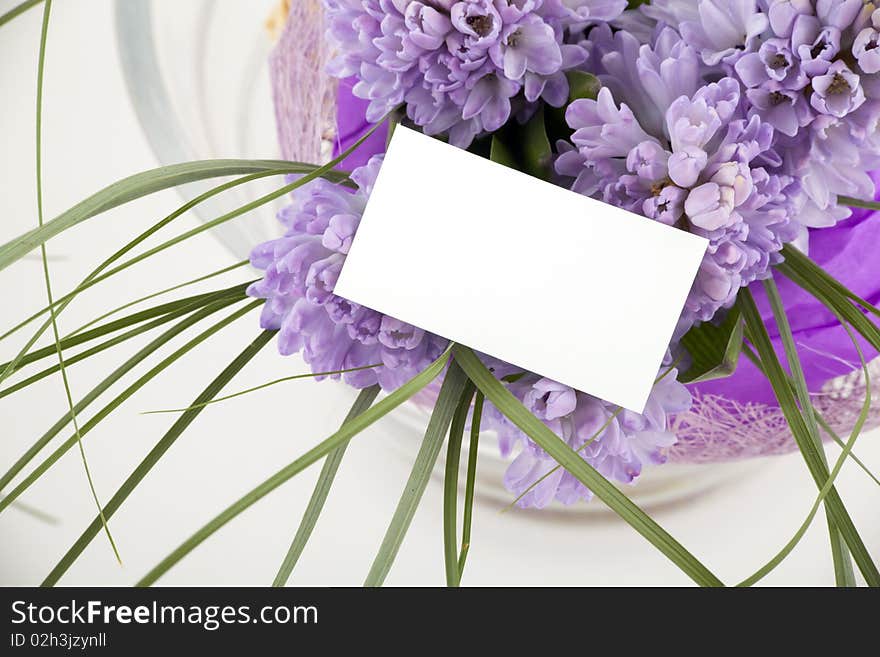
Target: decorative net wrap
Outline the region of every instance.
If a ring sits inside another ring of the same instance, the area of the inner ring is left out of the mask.
[[[327,45],[321,0],[298,0],[292,4],[286,25],[271,56],[270,63],[279,140],[283,156],[291,160],[309,162],[325,162],[330,159],[336,130],[336,80],[324,71],[331,56]],[[742,403],[717,395],[704,395],[692,390],[694,398],[691,410],[672,417],[671,428],[679,439],[669,452],[670,461],[685,463],[709,463],[791,452],[797,448],[781,409],[777,406],[760,403]],[[813,395],[815,407],[838,436],[845,441],[861,413],[867,389],[864,371],[858,370],[827,382],[821,392]],[[872,399],[880,401],[880,357],[869,364]],[[880,425],[880,403],[873,403],[865,430]]]
[[[678,438],[677,444],[670,448],[670,461],[700,463],[735,460],[756,456],[787,453],[797,448],[781,409],[777,406],[760,403],[742,403],[717,395],[703,395],[693,390],[693,405],[689,412],[676,415],[672,420],[671,429]],[[814,406],[828,424],[841,439],[846,440],[863,409],[867,389],[865,375],[861,369],[827,382],[820,393],[812,394]],[[864,430],[880,426],[880,359],[875,359],[868,366],[871,383],[872,404]]]
[[[324,72],[330,56],[324,34],[325,27],[321,0],[296,0],[292,4],[287,22],[270,57],[270,66],[279,143],[283,157],[294,161],[320,163],[327,161],[331,153],[335,126],[337,81]]]

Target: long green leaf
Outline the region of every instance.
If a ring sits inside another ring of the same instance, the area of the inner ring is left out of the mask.
[[[510,168],[517,168],[517,162],[510,148],[501,138],[498,134],[492,136],[490,152],[490,160],[497,163],[501,164]]]
[[[454,414],[469,380],[453,359],[446,374],[425,433],[423,441],[396,509],[364,584],[368,587],[382,586],[402,543],[429,480]]]
[[[576,70],[572,70],[565,73],[569,84],[569,104],[580,99],[596,99],[601,88],[601,82],[595,75],[582,71]]]
[[[874,201],[861,200],[850,197],[842,196],[838,196],[838,203],[845,206],[876,210],[880,210],[880,202]]]
[[[72,356],[66,357],[65,362],[67,367],[90,358],[102,352],[177,319],[192,312],[192,309],[186,308],[163,315],[152,321],[141,325]],[[32,385],[37,382],[59,371],[59,366],[55,365],[44,369],[0,391],[0,398],[6,397]]]
[[[111,265],[166,226],[190,210],[214,196],[237,186],[265,177],[284,174],[284,170],[267,170],[224,183],[207,191],[181,206],[169,215],[140,234],[106,259],[94,269],[70,292],[56,301],[57,307],[53,309],[56,315],[60,314],[80,293],[152,255],[156,251],[151,251],[134,258],[108,272],[102,274]],[[9,366],[0,371],[0,383],[9,375],[26,355],[50,324],[48,319],[36,331],[20,350]]]
[[[337,376],[344,374],[383,367],[383,363],[374,364],[339,370],[320,372],[315,372],[289,376],[280,378],[227,395],[203,403],[204,406],[216,404],[236,398],[283,383],[298,380]],[[195,407],[190,406],[184,408],[147,411],[142,413],[143,415],[158,414],[181,413],[190,410]]]
[[[840,438],[822,415],[814,408],[817,420],[822,428],[841,449],[845,448],[846,444]],[[848,456],[876,485],[880,486],[880,480],[856,454],[853,449]]]
[[[865,316],[853,303],[853,299],[844,295],[820,278],[805,274],[790,266],[788,261],[776,266],[779,271],[830,309],[839,314],[876,349],[880,351],[880,329]]]
[[[810,435],[784,370],[780,364],[756,305],[748,289],[742,289],[738,297],[738,303],[746,324],[746,336],[754,347],[763,366],[765,374],[774,390],[781,409],[787,420],[793,436],[818,488],[822,488],[829,477],[829,471]],[[880,586],[880,574],[856,529],[836,489],[832,487],[825,499],[826,510],[841,533],[857,565],[868,583],[873,586]]]
[[[209,305],[173,326],[152,341],[111,372],[77,403],[76,410],[80,413],[124,376],[139,364],[179,334],[216,312],[236,302],[236,298],[228,298]],[[27,450],[0,479],[0,490],[6,487],[19,472],[57,435],[66,427],[70,420],[70,413],[64,415]]]
[[[0,16],[0,27],[42,2],[44,0],[26,0],[7,12]]]
[[[468,381],[459,400],[450,427],[444,481],[443,512],[444,554],[447,586],[454,587],[459,586],[460,581],[457,520],[458,477],[460,466],[461,448],[467,417],[475,391],[473,383]]]
[[[72,348],[92,341],[123,329],[157,317],[161,318],[182,313],[186,313],[215,301],[232,297],[244,298],[248,283],[234,285],[220,290],[195,295],[142,310],[127,316],[112,321],[78,334],[72,334],[61,339],[60,343],[62,350],[66,351]],[[14,373],[25,366],[55,355],[55,346],[51,345],[28,353],[17,362],[9,361],[0,365],[0,369],[10,368]]]
[[[312,533],[323,508],[349,443],[344,443],[331,452],[327,456],[308,504],[288,551],[273,581],[272,587],[282,587],[286,585]],[[377,384],[361,391],[344,421],[344,425],[365,411],[372,405],[380,390]]]
[[[820,426],[841,449],[845,448],[846,444],[835,432],[814,404],[813,411]],[[849,457],[873,482],[880,486],[880,479],[855,455],[854,450],[850,452]],[[748,344],[744,344],[742,352],[746,355],[759,371],[763,374],[765,370],[760,360]],[[794,392],[794,383],[789,379],[789,385]],[[845,328],[849,328],[841,317],[841,322]]]
[[[130,259],[109,271],[102,272],[111,264],[161,228],[180,216],[186,211],[219,192],[259,177],[284,173],[284,170],[272,170],[260,173],[221,185],[192,200],[133,240],[106,260],[95,270],[73,291],[65,297],[65,303],[55,311],[60,313],[72,300],[80,292],[144,260],[188,239],[247,213],[293,191],[319,177],[334,179],[341,175],[332,171],[336,166],[362,146],[365,142],[382,124],[381,122],[372,127],[352,145],[338,156],[326,164],[316,167],[297,180],[232,211],[146,251]],[[32,346],[47,327],[48,321],[30,339],[12,362],[13,368]],[[0,375],[0,383],[12,372],[8,366]]]
[[[97,413],[82,427],[82,436],[86,435],[130,397],[168,367],[194,348],[222,329],[260,305],[262,301],[254,301],[220,321],[189,341],[152,368],[130,385]],[[10,492],[6,499],[0,501],[0,512],[4,509],[8,501],[14,500],[36,481],[75,444],[75,435],[63,443]],[[35,448],[39,445],[45,445],[54,434],[57,424],[25,455],[29,459],[35,455]],[[24,456],[12,469],[23,467]],[[106,383],[102,381],[101,386]]]
[[[363,413],[346,423],[335,433],[297,459],[280,470],[216,516],[163,560],[137,583],[138,586],[149,586],[194,549],[231,520],[294,476],[325,456],[398,407],[420,391],[440,374],[451,356],[448,348],[438,359],[422,372]],[[201,409],[197,408],[190,413],[198,413]],[[197,404],[207,400],[199,399]],[[94,522],[91,535],[94,536]],[[172,442],[177,436],[173,435]]]
[[[806,281],[820,281],[829,289],[861,306],[876,316],[880,316],[880,309],[855,293],[827,272],[823,268],[800,251],[790,245],[785,245],[782,250],[785,260],[777,268],[784,272],[789,271],[794,272]]]
[[[103,529],[117,562],[121,564],[121,558],[116,544],[105,518],[101,512],[102,507],[91,472],[86,454],[81,439],[81,434],[63,354],[60,344],[60,336],[56,314],[53,304],[53,294],[46,245],[40,244],[40,253],[47,300],[50,308],[50,320],[58,364],[66,399],[75,431],[76,442],[80,455],[90,494],[99,512]],[[44,225],[42,161],[42,116],[44,71],[49,22],[53,0],[45,0],[41,32],[38,61],[36,103],[36,176],[38,223],[41,229]]]
[[[553,151],[546,131],[544,108],[539,108],[533,117],[522,128],[521,144],[523,171],[531,175],[544,180],[549,180],[552,173],[552,167]]]
[[[463,513],[463,525],[461,545],[458,561],[458,584],[460,584],[470,547],[477,464],[482,415],[485,397],[481,391],[476,393],[473,409],[471,424],[469,450],[468,467],[466,481],[465,499]]]
[[[735,372],[737,366],[743,339],[743,325],[741,315],[736,309],[732,309],[718,327],[710,322],[705,322],[693,328],[685,334],[681,342],[691,357],[689,370],[678,377],[682,383],[697,383],[730,376]]]
[[[791,378],[806,427],[825,468],[829,468],[819,431],[803,370],[782,300],[774,280],[770,278],[763,283],[781,338],[790,370],[792,374]],[[828,515],[827,520],[836,580],[838,586],[855,586],[855,581],[848,549],[832,518]]]
[[[0,271],[53,237],[81,222],[124,204],[162,190],[206,179],[269,172],[295,174],[310,174],[320,168],[316,165],[272,160],[244,160],[227,159],[197,161],[171,165],[132,175],[109,186],[81,202],[45,224],[14,239],[0,247]],[[325,170],[321,175],[335,182],[345,182],[348,174]]]
[[[597,430],[585,441],[574,450],[577,452],[581,452],[598,439],[613,422],[617,419],[624,409],[618,405]],[[533,490],[538,487],[541,483],[559,470],[562,466],[558,464],[533,482],[523,491],[506,507],[501,512],[506,512],[513,508]],[[659,383],[673,372],[679,363],[679,359],[676,359],[654,382],[655,385]],[[504,382],[508,379],[502,379]]]
[[[127,302],[124,304],[112,309],[93,319],[67,334],[72,337],[78,335],[104,320],[123,311],[145,302],[170,293],[211,279],[224,274],[246,266],[250,264],[248,260],[244,260],[197,277],[174,285]]]
[[[204,407],[198,407],[179,418],[129,476],[102,511],[108,519],[115,513],[142,480],[180,436],[198,416]],[[274,332],[265,330],[235,358],[203,391],[195,400],[196,404],[210,400],[242,370],[272,339]],[[75,561],[95,536],[99,526],[96,518],[85,530],[44,580],[41,586],[54,586]]]
[[[612,484],[608,481],[538,419],[498,381],[470,349],[457,346],[454,351],[456,361],[496,408],[522,430],[554,459],[593,492],[600,499],[698,584],[705,586],[723,586],[722,582],[686,549]]]
[[[849,328],[840,318],[858,353],[867,384],[865,400],[849,439],[845,444],[828,480],[822,488],[806,518],[792,538],[778,553],[756,572],[741,582],[738,586],[751,586],[755,584],[777,567],[795,548],[806,532],[831,488],[847,458],[853,458],[852,450],[868,418],[872,402],[870,373],[861,348]]]

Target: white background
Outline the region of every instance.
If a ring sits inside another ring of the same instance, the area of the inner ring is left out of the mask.
[[[105,538],[98,535],[61,584],[131,584],[222,508],[329,434],[343,417],[354,393],[334,383],[295,382],[217,406],[203,413],[110,521],[125,564],[117,566]],[[54,6],[47,63],[44,123],[46,219],[116,179],[156,165],[128,101],[118,63],[109,0],[65,0]],[[688,579],[623,523],[609,514],[498,512],[498,503],[478,505],[465,585],[688,584]],[[656,519],[725,581],[733,584],[760,566],[790,538],[810,508],[816,491],[798,455],[765,460],[750,475],[680,506],[652,510]],[[414,436],[407,457],[388,442],[397,425],[384,420],[357,438],[346,457],[324,513],[291,581],[296,584],[357,585],[364,579],[401,491],[419,440]],[[106,501],[173,421],[170,416],[141,416],[140,411],[184,405],[256,334],[255,316],[224,331],[137,395],[84,441],[101,499]],[[0,30],[0,238],[3,242],[36,225],[33,147],[36,57],[41,11],[33,10]],[[161,579],[161,584],[270,584],[297,524],[318,472],[316,467],[275,492],[222,530]],[[0,514],[0,585],[38,584],[95,514],[77,451],[72,449],[22,500],[55,518],[51,525],[15,508]],[[180,204],[174,192],[165,192],[94,219],[50,243],[53,277],[58,294],[68,290],[100,259]],[[84,296],[61,316],[62,329],[71,330],[107,308],[231,263],[228,253],[209,237],[169,251],[159,266],[148,263]],[[0,401],[0,465],[4,470],[66,409],[60,381],[56,379]],[[432,481],[387,583],[398,585],[443,583],[440,486]],[[833,579],[824,519],[820,515],[795,552],[764,582],[774,584],[831,584]],[[39,261],[30,258],[0,273],[3,328],[45,304]],[[840,476],[839,488],[872,554],[880,560],[879,489],[850,463]],[[228,388],[229,392],[304,370],[298,358],[281,359],[268,348]],[[69,370],[75,397],[83,395],[132,345]],[[880,436],[876,431],[864,436],[856,450],[869,466],[880,472]],[[0,345],[4,359],[14,354],[15,340]],[[185,217],[169,236],[196,224]],[[0,12],[14,4],[4,0]]]

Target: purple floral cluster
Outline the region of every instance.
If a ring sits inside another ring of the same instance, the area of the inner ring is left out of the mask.
[[[565,109],[572,139],[557,143],[556,171],[560,182],[582,193],[709,239],[710,244],[672,340],[732,305],[741,287],[768,276],[786,242],[808,248],[808,228],[830,226],[849,215],[837,195],[872,198],[874,185],[866,172],[880,167],[880,9],[865,0],[659,0],[625,12],[625,0],[325,0],[336,56],[332,70],[337,76],[356,76],[355,95],[370,101],[366,119],[375,121],[402,104],[409,119],[428,134],[447,135],[452,143],[466,148],[478,134],[496,131],[515,117],[523,120],[541,103],[564,107],[569,97],[567,71],[575,69],[594,74],[602,84],[597,99],[576,100]],[[256,248],[251,261],[266,274],[249,292],[267,300],[262,325],[279,329],[281,353],[301,351],[314,372],[376,366],[343,375],[353,386],[395,388],[438,356],[446,341],[333,295],[333,288],[381,161],[376,158],[353,174],[357,191],[316,180],[296,193],[294,205],[281,213],[285,236]],[[515,396],[608,479],[633,483],[646,464],[661,463],[676,438],[669,430],[668,416],[688,409],[691,399],[668,358],[643,415],[623,411],[601,400],[484,356]],[[518,451],[504,481],[523,506],[541,507],[556,499],[569,504],[591,493],[491,406],[486,407],[485,425],[497,432],[504,455]]]
[[[805,203],[798,179],[781,171],[783,159],[775,147],[773,127],[759,116],[745,113],[741,85],[728,76],[706,83],[706,71],[697,54],[672,28],[660,28],[648,44],[640,43],[631,33],[600,26],[590,32],[591,69],[604,84],[596,100],[577,100],[567,108],[567,121],[574,130],[572,147],[562,143],[556,171],[574,179],[573,190],[710,239],[710,245],[685,306],[675,337],[679,337],[696,323],[711,320],[720,309],[731,307],[740,288],[767,274],[784,243],[796,239],[804,228],[797,218]]]
[[[564,72],[583,64],[587,55],[579,45],[566,43],[568,30],[619,16],[627,4],[622,0],[325,0],[330,24],[329,34],[340,53],[333,63],[333,73],[340,77],[357,76],[354,94],[370,101],[367,117],[373,123],[399,105],[405,104],[408,118],[430,135],[448,134],[451,143],[466,148],[478,134],[499,130],[517,109],[527,113],[529,105],[541,100],[559,108],[566,102],[570,89]]]
[[[278,347],[283,356],[300,352],[314,373],[366,368],[340,375],[351,386],[362,388],[378,383],[384,390],[393,390],[437,359],[447,345],[447,340],[336,296],[333,290],[383,159],[375,155],[367,165],[354,171],[351,177],[358,187],[356,191],[318,178],[294,192],[294,203],[281,211],[279,217],[286,234],[253,249],[250,262],[265,273],[262,279],[249,287],[250,296],[267,299],[260,322],[263,328],[279,331]],[[636,478],[645,464],[665,461],[664,449],[676,440],[667,430],[667,414],[687,409],[691,398],[685,387],[675,380],[675,369],[669,370],[654,388],[644,415],[621,411],[606,402],[496,360],[483,357],[498,377],[521,376],[509,389],[574,448],[579,449],[599,430],[599,437],[582,451],[586,459],[607,476],[627,484]],[[507,475],[506,484],[519,495],[554,465],[552,461],[494,408],[487,404],[485,426],[497,430],[505,455],[519,442],[523,448]],[[544,506],[555,497],[568,504],[591,493],[569,475],[559,470],[520,500],[522,506]]]
[[[344,380],[354,387],[363,388],[379,383],[385,389],[394,389],[425,368],[439,356],[447,345],[446,341],[420,329],[338,297],[333,290],[382,162],[380,155],[350,176],[359,188],[354,190],[318,178],[294,192],[294,203],[279,212],[279,219],[285,228],[284,236],[257,246],[251,253],[251,264],[265,272],[263,278],[249,286],[248,295],[266,299],[261,318],[261,327],[279,331],[278,347],[282,356],[300,352],[314,373],[366,368],[344,374]]]
[[[877,129],[880,112],[880,54],[875,51],[880,35],[880,9],[862,0],[656,0],[629,18],[630,29],[613,32],[606,24],[590,29],[581,45],[590,54],[584,68],[597,75],[604,85],[597,99],[576,101],[566,109],[575,148],[561,144],[557,172],[575,179],[574,190],[708,238],[711,245],[690,294],[675,337],[733,304],[740,288],[767,276],[785,242],[808,248],[808,228],[832,226],[851,212],[837,203],[838,195],[871,198],[874,185],[867,172],[880,165],[880,141]]]
[[[676,436],[669,430],[669,415],[687,410],[691,404],[691,396],[687,389],[676,380],[677,369],[666,364],[653,388],[644,412],[637,414],[535,374],[529,374],[508,385],[511,392],[535,415],[604,476],[613,481],[630,484],[635,483],[644,466],[666,463],[666,450],[676,443]],[[502,456],[509,457],[518,446],[519,451],[505,474],[504,485],[518,497],[518,506],[543,508],[555,499],[565,504],[571,504],[581,499],[591,500],[592,492],[558,464],[493,406],[487,405],[483,424],[497,433]],[[503,377],[516,373],[516,368],[494,359],[488,359],[496,374]]]
[[[804,196],[797,221],[809,227],[830,226],[849,215],[849,209],[837,205],[837,195],[871,198],[874,188],[867,172],[880,166],[880,139],[877,128],[880,111],[880,11],[876,2],[860,0],[658,0],[643,8],[644,14],[661,24],[677,27],[683,39],[697,50],[708,75],[729,75],[740,83],[743,90],[743,113],[759,117],[775,129],[774,147],[783,160],[780,169],[799,180]]]

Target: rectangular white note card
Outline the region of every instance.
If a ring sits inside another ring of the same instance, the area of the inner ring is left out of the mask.
[[[490,161],[409,129],[397,127],[334,292],[342,297],[631,410],[642,412],[707,245],[707,240],[586,197]]]

